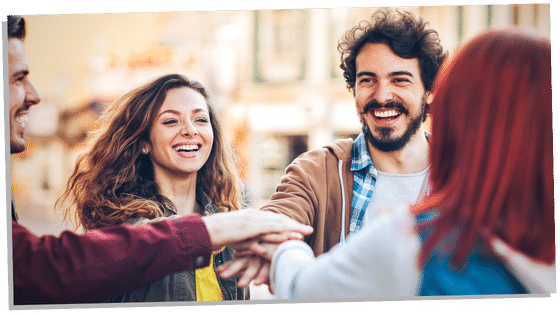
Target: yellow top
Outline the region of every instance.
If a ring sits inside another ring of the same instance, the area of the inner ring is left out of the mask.
[[[224,297],[219,286],[216,274],[214,270],[213,264],[213,260],[214,256],[223,250],[224,248],[218,250],[213,252],[211,256],[210,263],[207,267],[198,269],[195,270],[195,274],[196,290],[197,301],[223,301]]]

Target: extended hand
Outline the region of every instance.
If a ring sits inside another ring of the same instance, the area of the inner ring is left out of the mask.
[[[222,247],[248,241],[253,244],[255,244],[254,240],[265,237],[269,242],[271,238],[276,240],[273,242],[281,242],[290,239],[299,238],[298,234],[303,235],[308,235],[312,233],[313,228],[299,223],[283,215],[252,209],[245,209],[235,211],[211,215],[202,217],[208,231],[212,243],[213,249],[218,249]]]
[[[261,243],[261,245],[266,251],[263,256],[249,255],[245,255],[242,253],[235,253],[235,259],[229,261],[216,268],[216,272],[223,278],[238,277],[238,286],[242,288],[248,285],[253,281],[255,285],[267,284],[271,293],[273,293],[270,286],[270,280],[269,276],[272,257],[279,244],[277,243]]]
[[[270,284],[269,278],[270,266],[270,261],[267,260],[261,257],[252,255],[253,256],[245,256],[236,258],[225,263],[216,268],[216,271],[220,277],[225,279],[233,277],[237,277],[238,279],[237,283],[238,287],[243,288],[250,284],[253,280],[255,285]]]
[[[227,245],[236,252],[235,255],[237,257],[254,255],[262,257],[270,261],[277,245],[288,240],[303,240],[303,235],[297,232],[292,232],[288,232],[263,234],[255,238],[250,239],[240,242]]]

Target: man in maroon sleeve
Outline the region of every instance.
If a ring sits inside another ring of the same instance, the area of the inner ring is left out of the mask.
[[[169,274],[188,269],[193,269],[208,266],[211,251],[227,245],[235,249],[250,250],[264,255],[265,250],[257,244],[260,238],[280,242],[289,238],[299,238],[303,234],[310,234],[312,229],[280,215],[248,209],[202,217],[195,215],[138,226],[122,226],[90,231],[82,235],[66,231],[58,237],[50,236],[38,237],[17,222],[17,214],[12,198],[12,283],[14,305],[28,304],[91,303],[104,301],[114,296],[125,293]],[[23,44],[26,32],[24,18],[16,16],[8,16],[8,63],[10,150],[11,155],[26,150],[26,142],[23,136],[27,122],[29,108],[40,102],[40,95],[28,77],[29,71]]]

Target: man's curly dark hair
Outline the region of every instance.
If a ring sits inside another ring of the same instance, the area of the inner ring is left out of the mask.
[[[439,35],[435,30],[426,28],[427,23],[421,18],[416,18],[412,13],[398,10],[392,14],[386,9],[381,9],[374,13],[370,21],[365,20],[345,33],[338,45],[338,50],[341,54],[341,68],[344,72],[344,77],[347,83],[347,88],[354,94],[356,75],[356,58],[362,47],[367,43],[383,43],[389,46],[396,55],[404,59],[417,58],[421,69],[421,78],[426,91],[430,91],[432,87],[438,69],[447,55],[440,43]]]

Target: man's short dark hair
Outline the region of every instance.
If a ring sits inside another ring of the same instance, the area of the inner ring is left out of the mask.
[[[406,59],[417,58],[420,66],[422,82],[426,91],[430,91],[437,72],[441,64],[447,55],[442,48],[438,34],[435,30],[426,28],[427,23],[421,17],[417,19],[409,12],[402,12],[398,10],[392,15],[388,10],[382,9],[372,15],[371,21],[362,21],[346,33],[339,43],[338,49],[341,54],[341,68],[344,72],[344,77],[347,83],[347,88],[354,93],[356,77],[356,58],[362,47],[367,43],[382,43],[388,45],[393,52],[398,56]]]
[[[19,39],[23,41],[25,39],[26,33],[26,27],[24,18],[20,16],[8,15],[7,19],[8,29],[8,38],[15,38]]]

